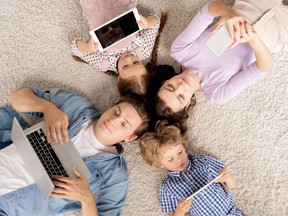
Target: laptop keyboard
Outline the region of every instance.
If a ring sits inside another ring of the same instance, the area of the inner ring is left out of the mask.
[[[47,139],[45,134],[41,128],[38,129],[26,135],[41,162],[50,178],[54,175],[61,176],[69,177],[63,166],[57,156],[54,150],[51,145],[47,142]]]

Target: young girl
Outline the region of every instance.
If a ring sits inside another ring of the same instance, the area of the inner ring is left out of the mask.
[[[118,88],[121,94],[134,93],[144,95],[150,82],[150,73],[143,63],[142,60],[149,58],[155,45],[156,49],[158,45],[155,42],[160,26],[160,19],[155,15],[149,16],[146,18],[140,15],[140,20],[138,23],[143,30],[125,40],[102,52],[98,52],[98,45],[94,42],[92,38],[87,42],[79,38],[74,40],[71,45],[73,54],[100,71],[111,71],[118,75]],[[113,1],[80,0],[84,15],[88,18],[90,29],[92,29],[100,25],[137,5],[137,0],[127,0]],[[162,27],[166,21],[163,20]]]
[[[164,122],[159,122],[155,132],[147,133],[142,137],[140,145],[142,158],[149,164],[155,167],[167,169],[168,173],[166,177],[162,182],[160,189],[160,199],[162,212],[166,212],[170,215],[184,216],[188,211],[190,215],[235,215],[240,216],[245,214],[236,207],[231,192],[228,190],[235,187],[235,180],[233,176],[225,167],[223,163],[215,159],[205,155],[187,155],[187,149],[185,141],[181,136],[180,131],[176,126],[168,125]],[[222,174],[222,176],[212,184],[189,200],[185,200],[193,194],[219,175]]]
[[[234,97],[240,92],[261,78],[271,68],[273,61],[271,53],[287,49],[288,45],[288,21],[288,6],[282,4],[281,0],[276,0],[268,1],[264,0],[258,1],[238,0],[232,8],[224,4],[216,1],[208,2],[204,6],[196,15],[188,26],[176,39],[173,43],[171,48],[172,56],[175,59],[182,65],[183,69],[182,73],[164,82],[160,88],[156,96],[155,101],[156,112],[161,116],[168,118],[170,122],[182,120],[188,117],[187,110],[191,104],[191,99],[195,92],[200,92],[209,100],[216,103],[223,103]],[[205,44],[207,40],[219,27],[226,23],[234,42],[222,55],[216,56]],[[221,17],[215,28],[211,29],[206,29],[216,16]]]

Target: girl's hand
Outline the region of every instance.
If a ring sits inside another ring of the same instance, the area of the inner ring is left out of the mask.
[[[188,212],[191,207],[193,199],[193,198],[189,200],[189,201],[184,198],[182,198],[179,202],[175,211],[174,215],[184,215]]]
[[[70,178],[59,176],[55,176],[52,178],[56,181],[52,181],[56,187],[54,189],[52,193],[52,197],[66,198],[67,199],[78,201],[82,203],[87,203],[92,200],[92,201],[95,199],[93,193],[90,188],[84,176],[74,167],[73,166],[73,171],[77,177],[75,178]]]
[[[87,44],[86,42],[81,40],[77,41],[77,48],[82,52],[94,52],[98,51],[98,43],[95,43],[93,39],[91,37],[90,39]]]
[[[148,16],[147,18],[143,16],[140,14],[139,13],[140,20],[137,21],[138,25],[143,29],[147,29],[153,27],[151,26],[156,26],[158,24],[158,20],[157,17],[153,16]]]

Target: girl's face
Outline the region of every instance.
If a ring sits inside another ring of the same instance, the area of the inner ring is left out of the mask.
[[[128,79],[133,78],[137,80],[141,79],[139,78],[147,74],[147,72],[146,68],[143,64],[139,57],[128,53],[125,54],[123,54],[119,57],[118,64],[118,68],[119,76],[123,79]]]
[[[170,107],[173,112],[177,112],[182,110],[188,108],[190,103],[191,98],[193,95],[195,90],[192,85],[193,76],[191,74],[187,73],[182,73],[178,75],[177,75],[166,81],[163,84],[159,90],[157,94],[162,101],[166,104],[166,106]]]
[[[172,145],[164,147],[161,148],[160,151],[161,156],[160,165],[161,168],[165,168],[171,171],[175,172],[179,172],[183,171],[187,167],[188,161],[188,157],[184,147],[182,144],[177,144],[179,145]]]

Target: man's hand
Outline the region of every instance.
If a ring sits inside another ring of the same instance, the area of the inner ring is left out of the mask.
[[[68,128],[69,122],[67,114],[62,111],[55,106],[54,104],[50,104],[49,106],[45,107],[44,112],[44,118],[46,130],[46,134],[47,140],[50,144],[51,140],[51,136],[55,142],[58,143],[63,144],[63,138],[65,142],[68,142],[69,138],[68,133]]]
[[[77,177],[75,178],[71,178],[59,176],[53,176],[53,182],[56,187],[54,189],[52,193],[52,197],[57,197],[64,198],[81,202],[85,202],[89,199],[93,199],[94,201],[94,196],[84,176],[74,167],[73,166],[73,171]]]
[[[81,202],[82,208],[82,216],[99,216],[94,195],[90,188],[88,183],[83,175],[74,167],[73,166],[73,171],[77,177],[75,178],[70,178],[58,176],[54,176],[53,179],[56,181],[53,181],[54,185],[56,186],[53,191],[51,196],[53,197],[64,198]]]

